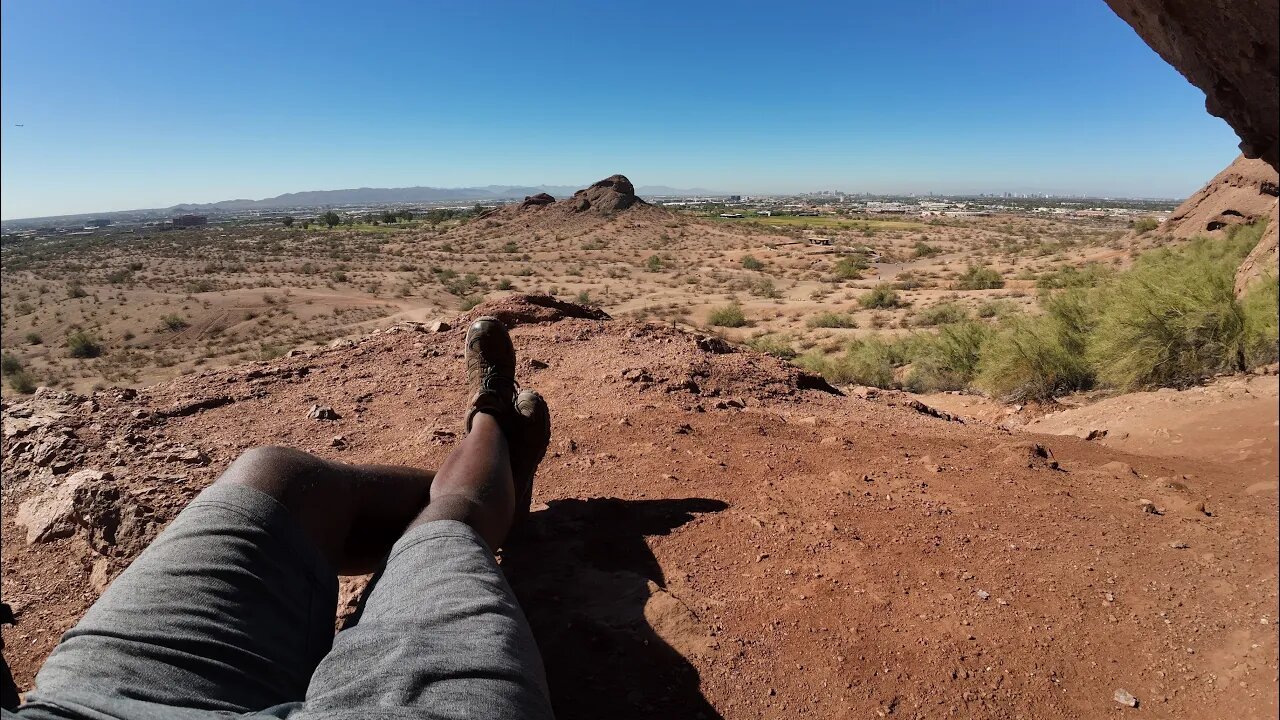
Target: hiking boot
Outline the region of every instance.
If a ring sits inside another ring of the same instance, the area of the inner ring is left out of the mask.
[[[515,376],[515,351],[508,331],[500,321],[493,317],[486,316],[475,319],[466,332],[464,356],[467,374],[467,387],[472,393],[469,410],[465,420],[465,429],[470,432],[474,416],[481,411],[492,415],[510,438],[516,387]]]
[[[525,389],[520,391],[515,401],[515,439],[510,445],[512,472],[516,493],[515,514],[512,527],[519,527],[527,517],[530,509],[535,473],[547,450],[551,435],[551,424],[548,405],[537,391]]]

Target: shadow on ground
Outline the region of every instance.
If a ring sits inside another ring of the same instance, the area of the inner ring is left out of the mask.
[[[516,548],[503,554],[502,566],[527,615],[544,658],[555,712],[559,720],[584,720],[664,717],[717,719],[721,717],[701,693],[698,672],[685,657],[714,641],[694,609],[668,591],[662,569],[645,541],[645,536],[664,535],[705,513],[722,511],[728,505],[722,501],[702,498],[646,500],[597,499],[552,501],[546,509],[532,514]]]

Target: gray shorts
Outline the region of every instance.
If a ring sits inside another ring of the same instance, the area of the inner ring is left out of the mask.
[[[356,625],[333,635],[338,585],[335,572],[285,508],[269,496],[241,484],[218,483],[206,490],[122,573],[48,657],[16,718],[43,720],[203,720],[236,717],[307,719],[345,718],[552,718],[542,663],[528,624],[487,545],[465,523],[435,521],[413,528],[397,541]]]

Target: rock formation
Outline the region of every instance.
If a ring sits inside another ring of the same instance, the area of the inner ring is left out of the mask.
[[[525,197],[519,208],[522,210],[532,207],[541,207],[553,204],[557,200],[551,195],[545,192]]]
[[[1134,28],[1138,35],[1163,58],[1206,94],[1206,110],[1229,123],[1241,138],[1240,148],[1247,158],[1262,158],[1276,170],[1280,165],[1280,6],[1273,0],[1107,0],[1112,10]]]
[[[1227,228],[1234,225],[1251,223],[1261,218],[1274,218],[1276,206],[1278,177],[1277,172],[1261,160],[1241,156],[1180,205],[1162,227],[1163,232],[1181,238],[1187,238]]]
[[[605,214],[626,209],[638,203],[645,204],[643,200],[636,196],[632,183],[624,175],[616,174],[576,192],[572,198],[566,201],[571,204],[575,212],[581,212],[592,209]]]

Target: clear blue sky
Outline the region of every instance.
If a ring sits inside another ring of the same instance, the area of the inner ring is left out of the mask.
[[[639,185],[697,186],[736,192],[814,190],[953,192],[1012,190],[1185,197],[1235,157],[1237,138],[1226,124],[1204,112],[1203,95],[1154,54],[1101,0],[809,2],[366,2],[5,0],[2,21],[2,204],[3,218],[137,208],[360,186],[524,184],[582,184],[621,171]]]

